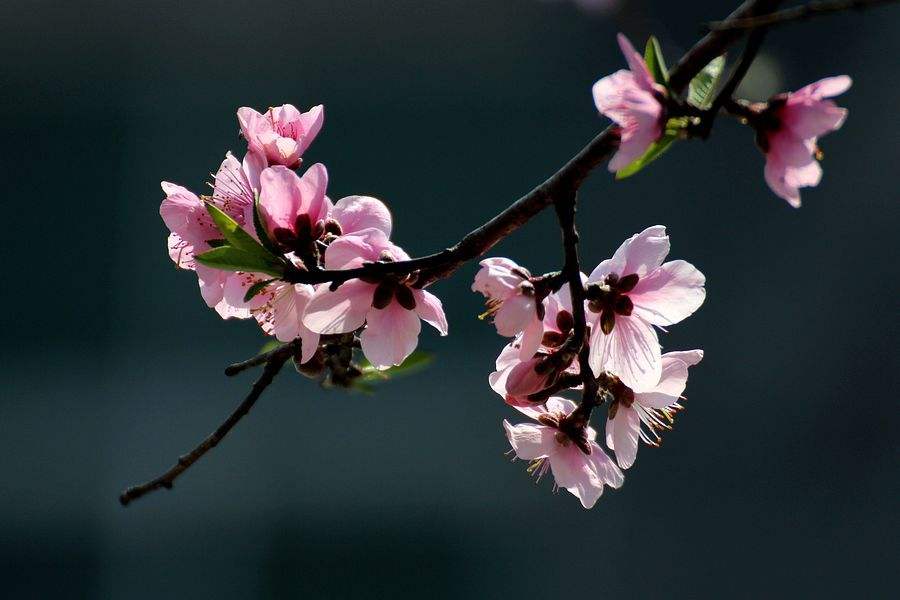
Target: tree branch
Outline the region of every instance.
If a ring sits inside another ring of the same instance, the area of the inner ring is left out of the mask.
[[[231,415],[211,434],[192,450],[186,454],[179,457],[175,465],[158,477],[147,482],[126,489],[119,497],[120,503],[124,506],[137,499],[149,493],[162,488],[169,489],[173,487],[174,480],[219,443],[244,416],[249,412],[266,388],[270,385],[285,363],[293,355],[293,348],[290,343],[269,353],[265,363],[265,368],[247,396]]]
[[[771,13],[750,17],[720,21],[714,21],[707,24],[708,29],[714,31],[737,31],[782,24],[789,22],[806,20],[816,16],[851,10],[862,10],[894,2],[898,0],[824,0],[817,1]]]

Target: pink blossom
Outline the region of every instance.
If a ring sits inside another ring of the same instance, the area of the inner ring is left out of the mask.
[[[532,406],[536,403],[528,397],[551,386],[564,373],[579,374],[578,362],[573,360],[566,366],[566,361],[559,356],[555,362],[551,362],[551,355],[561,350],[572,331],[574,323],[570,295],[568,286],[564,286],[558,292],[550,294],[545,300],[546,311],[535,341],[529,339],[529,329],[520,334],[502,350],[496,361],[496,370],[489,377],[489,382],[493,390],[503,397],[506,403],[516,407]]]
[[[597,376],[606,371],[613,372],[632,389],[645,389],[660,381],[662,367],[659,342],[653,325],[661,327],[678,323],[698,309],[705,299],[705,276],[692,265],[682,260],[663,262],[671,247],[664,226],[652,226],[624,241],[612,258],[602,261],[588,278],[587,295],[588,318],[592,326],[590,342],[590,365]]]
[[[328,182],[327,170],[320,162],[311,166],[301,177],[291,170],[283,166],[275,166],[265,169],[260,176],[259,212],[261,221],[270,239],[277,243],[285,253],[295,252],[301,255],[310,251],[311,246],[324,230],[325,221],[331,209],[330,202],[325,195]]]
[[[526,332],[524,337],[533,343],[524,345],[524,357],[533,355],[542,333],[542,318],[544,314],[544,301],[538,299],[529,271],[509,259],[497,257],[483,260],[479,263],[481,267],[476,276],[471,289],[485,295],[488,309],[481,317],[492,315],[499,334],[510,338],[522,332]]]
[[[307,112],[302,113],[292,105],[288,104],[278,107],[271,107],[264,115],[251,108],[243,107],[238,109],[237,114],[242,134],[248,143],[250,150],[266,157],[269,164],[296,168],[300,163],[302,155],[320,131],[324,120],[324,114],[322,105],[315,106]]]
[[[757,139],[766,156],[765,179],[772,190],[795,207],[799,207],[801,203],[799,188],[817,186],[822,178],[822,169],[815,157],[818,153],[817,138],[841,127],[847,115],[847,109],[838,107],[834,101],[827,99],[843,93],[851,86],[851,78],[847,76],[824,78],[795,92],[775,97],[760,115]]]
[[[411,287],[407,277],[386,277],[378,282],[370,282],[359,279],[350,279],[332,292],[327,285],[319,286],[306,308],[302,323],[311,330],[323,334],[349,333],[367,325],[360,338],[363,353],[376,368],[382,369],[401,364],[416,347],[421,326],[420,319],[432,325],[443,335],[447,335],[447,323],[440,300],[429,292]],[[370,262],[408,260],[408,256],[402,249],[391,243],[381,229],[369,228],[356,233],[342,236],[333,241],[326,250],[324,260],[326,269],[351,269]]]
[[[228,304],[224,299],[224,286],[232,274],[196,263],[193,256],[212,249],[210,242],[223,238],[208,213],[202,199],[192,192],[181,186],[163,181],[162,188],[166,195],[160,207],[160,214],[171,233],[168,240],[169,255],[179,268],[197,271],[201,294],[208,306],[215,309],[223,318],[248,318],[251,314],[244,308]],[[212,196],[205,199],[226,213],[253,235],[253,203],[259,188],[259,176],[266,163],[260,156],[248,153],[240,163],[232,154],[228,153],[215,176]]]
[[[504,419],[503,425],[508,439],[517,457],[531,462],[528,470],[539,478],[550,469],[558,487],[564,488],[577,497],[586,509],[592,508],[601,495],[606,485],[618,489],[624,482],[623,473],[596,442],[596,431],[589,426],[578,432],[566,424],[565,418],[576,409],[575,402],[559,397],[550,397],[546,403],[546,409],[525,409],[521,411],[539,422],[512,425]]]
[[[636,457],[639,438],[649,445],[658,446],[660,442],[659,430],[670,429],[676,412],[682,408],[679,401],[687,383],[688,367],[699,363],[703,356],[702,350],[664,353],[661,358],[662,370],[659,381],[653,386],[633,390],[614,376],[607,377],[611,381],[607,386],[614,399],[610,407],[606,425],[606,445],[616,453],[616,460],[621,468],[626,469],[633,465]]]
[[[611,172],[619,171],[643,155],[652,143],[660,138],[666,119],[666,113],[664,105],[665,89],[654,81],[643,58],[634,48],[624,35],[619,34],[617,40],[631,70],[620,70],[596,82],[592,89],[594,101],[598,110],[620,126],[620,145],[617,152],[610,161],[608,167]]]

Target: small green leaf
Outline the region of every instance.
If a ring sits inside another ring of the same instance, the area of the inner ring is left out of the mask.
[[[651,36],[648,40],[645,48],[644,59],[647,64],[648,69],[656,82],[664,86],[668,85],[668,73],[660,45],[655,36]]]
[[[725,58],[723,54],[715,58],[708,64],[690,81],[687,101],[692,105],[701,109],[707,109],[711,104],[713,99],[713,95],[725,66]]]
[[[233,271],[241,271],[255,273],[263,273],[279,278],[284,276],[284,266],[273,258],[267,258],[230,246],[221,246],[195,256],[196,260],[206,266],[222,270]]]
[[[266,249],[249,234],[241,228],[239,224],[232,218],[210,202],[206,202],[206,208],[213,220],[216,226],[223,235],[226,241],[234,248],[269,260],[270,259],[277,262],[278,258]]]
[[[677,132],[667,131],[663,136],[649,147],[645,154],[616,173],[615,180],[620,180],[632,176],[641,170],[665,152],[669,147],[677,138]]]
[[[244,296],[243,301],[248,302],[254,297],[260,293],[271,283],[277,280],[273,279],[268,279],[261,281],[257,282],[250,286]]]
[[[416,350],[400,365],[383,370],[376,369],[368,360],[364,359],[360,362],[359,367],[363,374],[356,380],[362,383],[372,383],[389,379],[398,376],[404,376],[412,374],[423,369],[432,362],[433,356],[429,353],[424,351]]]
[[[278,340],[273,338],[269,340],[261,347],[257,353],[257,355],[261,355],[281,347],[284,344]]]
[[[256,195],[254,201],[253,217],[255,230],[260,241],[263,246],[272,253],[278,255],[280,252],[276,244],[270,238],[263,224],[260,212],[259,197],[260,196]]]

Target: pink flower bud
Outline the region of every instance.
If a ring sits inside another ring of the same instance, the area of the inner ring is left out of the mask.
[[[242,134],[247,141],[251,151],[265,156],[270,164],[295,168],[300,164],[301,156],[320,131],[324,120],[323,105],[316,106],[303,114],[291,104],[286,105],[270,108],[264,115],[248,107],[242,107],[237,112]]]

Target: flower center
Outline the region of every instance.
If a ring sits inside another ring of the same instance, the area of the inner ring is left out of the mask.
[[[634,306],[628,295],[635,287],[639,281],[639,277],[636,273],[621,277],[615,273],[609,273],[602,283],[594,283],[588,286],[586,292],[586,297],[588,301],[588,309],[595,313],[600,313],[600,323],[602,332],[607,335],[612,332],[615,324],[616,315],[623,316],[631,316]]]
[[[416,307],[416,301],[412,290],[405,284],[395,280],[387,279],[378,283],[373,296],[372,307],[380,310],[386,308],[394,298],[405,310],[414,310]]]
[[[609,407],[609,419],[614,419],[620,404],[626,407],[631,407],[635,400],[635,396],[633,390],[622,382],[618,377],[607,371],[602,374],[600,382],[603,387],[609,392],[613,399]]]

